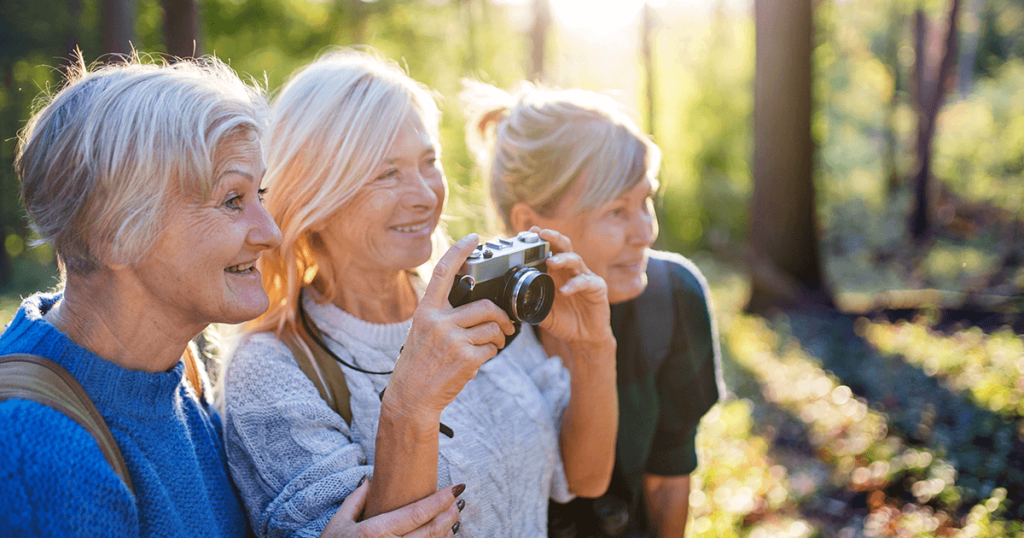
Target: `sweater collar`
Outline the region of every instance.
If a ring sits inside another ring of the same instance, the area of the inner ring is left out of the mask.
[[[32,353],[49,358],[69,371],[80,384],[104,415],[114,409],[122,413],[139,417],[148,416],[163,409],[169,411],[175,403],[175,396],[184,379],[185,366],[182,360],[167,372],[151,373],[126,369],[95,354],[75,342],[44,319],[43,315],[62,297],[62,291],[51,294],[35,294],[24,301],[15,318],[10,325],[4,339],[13,338],[9,343],[12,352]]]

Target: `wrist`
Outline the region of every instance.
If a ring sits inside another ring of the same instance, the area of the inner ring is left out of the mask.
[[[422,405],[414,400],[405,397],[400,385],[396,386],[392,383],[388,385],[382,397],[379,423],[382,430],[386,425],[395,427],[398,432],[404,431],[412,434],[437,433],[441,412]]]

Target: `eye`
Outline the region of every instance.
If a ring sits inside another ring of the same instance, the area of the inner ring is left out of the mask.
[[[243,200],[243,195],[239,194],[231,193],[225,201],[223,205],[230,210],[235,211],[242,211],[243,209],[241,203]]]
[[[393,168],[389,169],[374,179],[376,180],[383,180],[392,179],[398,176],[398,168]]]
[[[267,194],[268,190],[267,188],[262,188],[257,191],[259,201],[262,205],[264,203],[266,194]]]

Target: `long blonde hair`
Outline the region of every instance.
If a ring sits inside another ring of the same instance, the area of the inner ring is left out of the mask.
[[[336,269],[319,232],[330,218],[344,218],[339,212],[372,177],[398,133],[400,127],[410,114],[418,114],[433,137],[438,137],[439,112],[433,92],[409,77],[396,63],[369,52],[346,49],[326,54],[293,75],[274,102],[265,147],[267,167],[264,183],[267,189],[266,207],[282,231],[280,247],[262,254],[260,267],[270,302],[269,310],[244,328],[249,332],[273,331],[279,338],[292,339],[297,333],[296,323],[301,289],[306,286],[313,286],[325,301],[331,301],[337,296]]]

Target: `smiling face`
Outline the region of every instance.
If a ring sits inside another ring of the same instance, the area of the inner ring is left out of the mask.
[[[581,176],[557,204],[549,217],[532,214],[533,224],[559,231],[571,240],[573,251],[579,254],[590,270],[607,282],[609,302],[613,304],[634,299],[642,293],[647,283],[645,272],[649,248],[657,236],[657,223],[653,205],[652,194],[657,186],[647,176],[618,197],[591,210],[577,213],[575,209],[587,182]],[[526,224],[514,223],[518,227]]]
[[[446,180],[440,163],[437,143],[417,114],[412,112],[400,128],[394,141],[375,171],[370,182],[362,187],[328,222],[321,233],[324,244],[339,265],[355,267],[363,271],[397,271],[414,269],[429,260],[432,250],[431,236],[439,221],[446,192]]]
[[[206,327],[210,323],[238,323],[250,320],[263,313],[269,307],[269,299],[262,286],[260,273],[252,266],[262,251],[277,246],[281,240],[281,233],[261,203],[260,183],[265,169],[259,142],[253,135],[237,135],[222,142],[216,153],[213,187],[206,201],[195,199],[189,195],[173,195],[166,219],[165,230],[142,264],[124,268],[137,283],[134,300],[145,301],[155,309],[163,309],[169,322]]]

